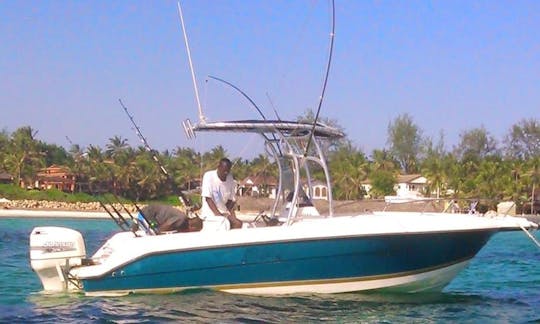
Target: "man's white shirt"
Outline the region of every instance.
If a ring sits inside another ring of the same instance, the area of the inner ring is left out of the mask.
[[[212,198],[218,209],[221,213],[228,213],[226,203],[228,200],[235,201],[235,183],[231,174],[228,175],[225,181],[221,181],[218,176],[217,170],[206,171],[203,177],[201,193],[202,199],[201,217],[204,218],[215,215],[207,203],[205,197],[209,197]]]

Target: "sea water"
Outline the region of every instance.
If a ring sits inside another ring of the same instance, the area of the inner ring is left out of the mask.
[[[0,322],[13,323],[83,323],[92,322],[115,323],[195,322],[200,323],[269,323],[284,322],[291,323],[324,322],[357,323],[361,322],[398,323],[408,322],[427,323],[453,322],[458,323],[509,323],[540,322],[540,250],[521,232],[497,233],[469,265],[442,293],[401,295],[353,293],[324,295],[306,295],[282,297],[260,297],[229,294],[207,290],[195,290],[166,295],[134,295],[113,298],[99,297],[87,297],[81,294],[60,294],[48,295],[41,292],[41,284],[29,265],[29,234],[34,226],[63,226],[79,230],[85,239],[88,254],[92,254],[117,229],[115,224],[108,220],[31,219],[11,219],[5,218],[0,220]],[[539,232],[534,232],[535,237],[540,238]]]

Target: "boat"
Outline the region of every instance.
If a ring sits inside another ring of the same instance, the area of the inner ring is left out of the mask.
[[[86,257],[84,241],[80,233],[70,229],[54,227],[36,227],[30,235],[30,256],[32,268],[39,275],[45,291],[81,291],[89,295],[123,295],[133,293],[167,293],[196,288],[212,289],[233,293],[264,295],[274,295],[304,293],[335,293],[378,290],[401,292],[440,291],[461,271],[489,240],[497,232],[536,229],[538,225],[524,218],[498,214],[488,216],[476,213],[370,211],[344,214],[333,213],[331,190],[328,190],[328,213],[313,213],[314,206],[304,199],[311,196],[311,189],[304,187],[305,178],[311,178],[310,165],[315,164],[325,172],[327,186],[332,187],[321,141],[343,136],[339,130],[322,124],[315,125],[290,121],[246,120],[241,121],[205,122],[190,126],[190,132],[251,132],[259,134],[264,138],[267,150],[278,164],[279,174],[278,194],[270,211],[242,229],[226,230],[204,229],[198,232],[170,232],[157,235],[142,228],[136,231],[126,230],[114,235],[90,257]],[[314,148],[306,151],[306,146],[311,136]]]
[[[91,255],[87,255],[84,239],[80,233],[72,229],[60,227],[35,227],[30,234],[30,264],[47,292],[81,292],[91,296],[115,296],[136,293],[169,293],[192,289],[209,289],[239,294],[270,295],[380,291],[407,293],[440,291],[458,275],[495,234],[505,231],[523,231],[534,240],[530,232],[539,226],[524,218],[501,214],[458,213],[446,211],[362,211],[347,213],[335,213],[331,187],[332,182],[325,154],[325,143],[345,136],[340,130],[316,121],[312,123],[280,120],[251,120],[209,121],[201,117],[198,122],[184,121],[184,129],[190,138],[201,132],[254,133],[260,135],[265,144],[266,151],[277,165],[279,173],[276,197],[272,207],[238,230],[203,226],[202,231],[186,232],[158,232],[148,227],[143,213],[133,219],[131,226],[121,226],[129,221],[111,215],[122,228]],[[311,200],[314,169],[322,170],[327,188],[328,208],[324,211],[316,208]]]

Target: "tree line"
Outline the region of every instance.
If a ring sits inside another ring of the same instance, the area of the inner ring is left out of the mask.
[[[540,122],[535,118],[524,119],[511,126],[502,141],[498,142],[484,126],[463,131],[459,137],[459,142],[451,149],[446,148],[443,132],[437,139],[427,137],[409,114],[402,114],[390,122],[387,131],[387,144],[385,148],[373,150],[369,156],[360,149],[347,137],[327,144],[327,158],[332,177],[334,198],[344,200],[362,199],[366,194],[360,185],[368,180],[372,187],[369,195],[376,199],[393,193],[397,175],[418,173],[429,179],[425,195],[458,198],[478,197],[499,200],[511,200],[521,204],[531,200],[540,184]],[[189,148],[177,147],[171,151],[149,152],[142,146],[132,148],[122,136],[112,136],[104,148],[94,145],[83,148],[75,143],[67,150],[61,146],[44,142],[35,138],[36,132],[31,126],[23,126],[10,133],[4,130],[0,133],[0,169],[12,175],[14,184],[19,184],[21,179],[30,184],[42,168],[55,164],[68,167],[86,187],[79,190],[93,191],[106,190],[134,200],[148,200],[172,194],[173,187],[153,159],[154,154],[162,162],[176,186],[186,190],[193,189],[205,170],[213,169],[219,160],[228,155],[223,146],[217,146],[207,152],[201,153]],[[266,155],[261,154],[252,160],[233,158],[235,179],[240,180],[250,175],[277,176],[277,168]],[[304,121],[313,121],[313,111],[308,110],[297,120]],[[335,120],[322,119],[324,123],[341,128]],[[323,180],[321,170],[315,170],[315,177]]]

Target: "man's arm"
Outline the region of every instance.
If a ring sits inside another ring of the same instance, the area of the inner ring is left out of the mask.
[[[236,204],[236,202],[231,200],[228,200],[226,203],[227,210],[228,210],[230,214],[235,216],[235,212],[234,208]]]
[[[211,197],[204,197],[208,205],[216,217],[217,216],[223,216],[223,215],[219,210],[216,205],[214,201]]]
[[[241,228],[243,223],[237,218],[235,212],[234,208],[236,204],[235,201],[229,200],[228,200],[226,204],[226,206],[229,212],[229,216],[227,217],[231,225],[232,230],[233,229],[236,228]]]

